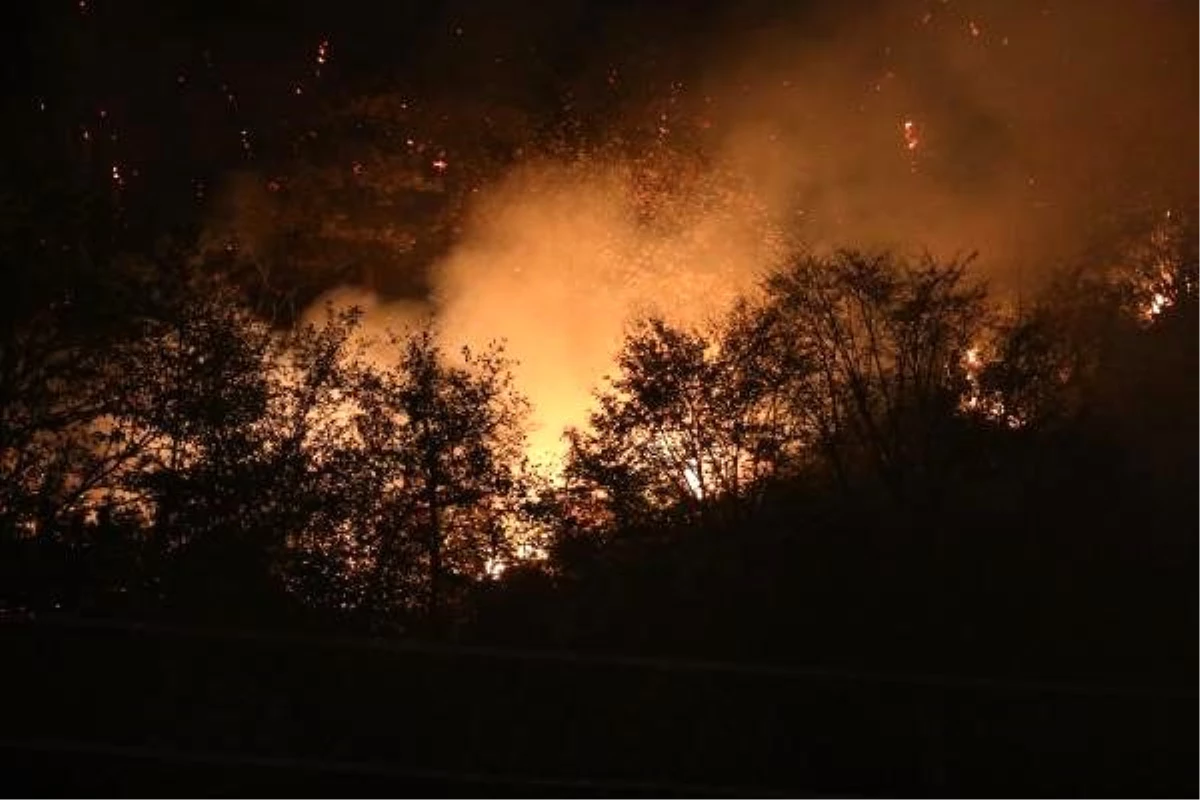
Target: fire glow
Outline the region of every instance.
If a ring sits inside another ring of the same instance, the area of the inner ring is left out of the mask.
[[[1093,108],[1060,65],[1063,47],[1087,40],[1073,52],[1099,80],[1136,74],[1121,57],[1093,55],[1116,33],[1103,26],[1082,30],[998,3],[963,11],[947,4],[931,5],[915,26],[911,7],[885,2],[875,23],[838,30],[830,48],[795,48],[780,28],[780,41],[738,42],[714,50],[702,74],[665,74],[636,101],[619,100],[640,79],[634,65],[608,60],[597,75],[598,89],[616,108],[584,117],[579,86],[566,90],[560,111],[569,128],[593,127],[596,139],[580,144],[531,133],[514,143],[512,161],[482,169],[471,150],[440,134],[491,124],[504,108],[466,118],[437,110],[438,132],[411,122],[437,99],[406,88],[392,96],[400,117],[392,147],[412,161],[413,175],[396,166],[403,158],[375,161],[349,154],[341,170],[361,184],[390,181],[420,187],[423,199],[462,193],[453,217],[388,240],[410,244],[454,232],[414,270],[427,295],[396,300],[376,295],[370,279],[338,291],[371,295],[370,327],[378,314],[435,319],[447,347],[501,340],[515,364],[517,386],[533,401],[530,457],[552,463],[563,456],[563,429],[586,425],[594,390],[603,384],[629,319],[654,311],[689,325],[713,317],[789,252],[849,247],[926,250],[940,256],[980,250],[979,269],[1003,291],[1013,290],[1024,264],[1056,261],[1095,224],[1094,201],[1117,208],[1132,195],[1122,190],[1098,199],[1099,187],[1136,185],[1143,152],[1169,150],[1169,142],[1105,108]],[[307,43],[301,68],[320,70],[331,62],[330,39]],[[246,127],[237,141],[248,160],[260,158],[266,132]],[[1142,315],[1153,320],[1170,304],[1170,292],[1156,290],[1147,296]],[[1102,138],[1091,136],[1097,114],[1115,121]],[[399,209],[385,226],[409,224]],[[1021,53],[1001,46],[1012,37],[1022,42]],[[1023,80],[1032,68],[1044,81]],[[1046,25],[1064,26],[1050,37]]]

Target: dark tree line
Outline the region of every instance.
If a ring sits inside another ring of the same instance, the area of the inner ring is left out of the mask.
[[[1196,255],[1188,235],[1163,228],[1117,270],[1061,272],[1034,301],[1014,310],[974,278],[968,263],[853,251],[796,257],[722,317],[697,330],[649,317],[632,325],[586,428],[567,432],[571,448],[560,477],[535,474],[523,461],[525,409],[501,350],[447,352],[431,328],[368,343],[357,311],[330,311],[321,323],[279,328],[218,260],[165,251],[149,261],[125,260],[34,292],[7,317],[0,349],[0,596],[7,608],[113,614],[197,616],[213,620],[524,640],[559,644],[775,653],[805,658],[867,658],[907,641],[931,660],[1007,650],[1016,663],[1022,646],[1067,648],[1076,638],[1124,663],[1133,647],[1178,658],[1194,608],[1183,608],[1195,555]]]
[[[136,604],[255,619],[306,606],[341,615],[367,614],[372,622],[435,619],[455,595],[454,582],[484,574],[487,560],[503,558],[506,505],[518,487],[520,429],[525,402],[514,392],[500,349],[451,358],[428,330],[397,336],[387,344],[393,363],[381,367],[365,361],[357,311],[331,312],[323,323],[281,331],[261,319],[223,280],[180,269],[108,302],[127,302],[119,326],[96,331],[85,341],[69,331],[71,311],[33,315],[17,327],[0,354],[4,386],[3,503],[8,605],[103,607],[117,596],[137,595]],[[113,574],[91,574],[107,543],[119,546],[128,560]],[[134,270],[120,276],[123,283],[145,279]]]

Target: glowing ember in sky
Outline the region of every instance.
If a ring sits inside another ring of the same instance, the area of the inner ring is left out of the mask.
[[[902,125],[903,137],[905,148],[910,151],[915,151],[919,145],[920,141],[916,125],[912,120],[905,120]]]
[[[321,41],[317,49],[316,62],[318,67],[326,64],[329,56],[329,42],[327,39]]]

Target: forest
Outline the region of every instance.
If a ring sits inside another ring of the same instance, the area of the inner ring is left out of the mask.
[[[2,358],[4,591],[6,613],[57,612],[578,647],[1012,672],[1182,678],[1193,670],[1196,349],[1194,235],[1162,226],[1128,269],[1066,272],[1018,309],[991,296],[966,262],[848,250],[793,258],[723,316],[697,328],[650,316],[631,322],[607,383],[597,390],[588,426],[563,432],[570,445],[557,471],[530,463],[523,444],[529,402],[517,391],[503,347],[447,352],[429,328],[394,331],[383,343],[363,338],[358,310],[328,310],[324,320],[288,328],[275,325],[224,266],[171,254],[84,274],[88,303],[70,302],[76,288],[27,284],[11,290]],[[368,343],[389,353],[385,363],[365,354]]]
[[[492,3],[333,9],[305,0],[288,22],[267,4],[42,4],[8,29],[0,176],[0,630],[12,669],[0,764],[34,792],[394,793],[757,794],[767,790],[873,795],[1195,793],[1197,630],[1198,257],[1194,118],[1195,48],[1183,4],[1028,9],[1018,4],[878,3],[873,16],[818,3],[640,7],[586,3],[544,17]]]

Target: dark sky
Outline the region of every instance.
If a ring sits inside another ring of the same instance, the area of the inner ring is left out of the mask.
[[[424,123],[463,138],[487,115],[508,112],[532,127],[535,148],[568,124],[610,138],[631,120],[650,131],[665,104],[721,103],[724,116],[710,115],[723,135],[769,126],[792,145],[771,171],[805,171],[812,178],[799,192],[823,207],[853,208],[826,216],[874,221],[918,206],[924,219],[935,212],[929,204],[896,203],[895,151],[904,114],[919,114],[925,139],[921,174],[941,210],[964,199],[1011,211],[1014,180],[1045,190],[1019,202],[1041,214],[1071,206],[1054,225],[1074,230],[1081,218],[1103,213],[1063,198],[1093,193],[1101,206],[1153,190],[1194,202],[1196,175],[1196,4],[1179,0],[1103,0],[1096,2],[961,0],[894,0],[871,2],[612,0],[405,2],[328,1],[156,2],[149,0],[44,0],[8,6],[5,76],[11,172],[59,170],[107,180],[116,167],[132,205],[139,190],[148,206],[163,206],[167,192],[190,195],[194,181],[214,181],[231,169],[273,170],[288,160],[322,114],[355,96],[382,92],[407,97],[425,113]],[[779,97],[779,86],[794,83],[804,88],[803,97]],[[830,154],[822,164],[794,157],[800,151]],[[325,64],[317,64],[320,43],[326,42]]]
[[[529,118],[534,128],[554,128],[564,114],[579,114],[569,99],[581,85],[604,86],[610,67],[620,67],[623,79],[642,69],[645,92],[659,91],[679,69],[672,62],[694,49],[684,42],[711,34],[724,10],[712,3],[557,2],[553,3],[324,1],[162,2],[155,0],[42,0],[7,4],[1,33],[7,66],[0,78],[7,124],[1,134],[7,155],[0,174],[18,197],[63,190],[95,194],[120,204],[121,228],[129,232],[117,246],[140,250],[162,233],[203,223],[220,185],[231,171],[250,169],[268,176],[291,167],[297,145],[333,109],[362,94],[388,93],[409,98],[420,111],[425,140],[453,128],[461,140],[488,109],[505,109]],[[316,63],[321,43],[327,43],[325,64]]]
[[[609,75],[620,75],[624,95],[660,96],[677,77],[690,73],[734,27],[749,30],[772,23],[778,3],[658,2],[564,0],[560,2],[386,2],[302,0],[295,2],[158,2],[154,0],[48,0],[9,5],[6,32],[9,67],[4,74],[11,170],[35,184],[83,176],[102,187],[116,166],[121,175],[128,212],[140,204],[157,211],[172,205],[167,198],[190,196],[197,180],[212,183],[229,170],[251,167],[268,171],[294,155],[295,143],[331,108],[359,94],[387,92],[408,96],[442,127],[477,125],[480,109],[503,109],[524,115],[536,129],[553,129],[566,115],[598,126],[611,111]],[[328,43],[324,65],[316,63],[320,43]],[[781,4],[795,13],[797,3]]]

